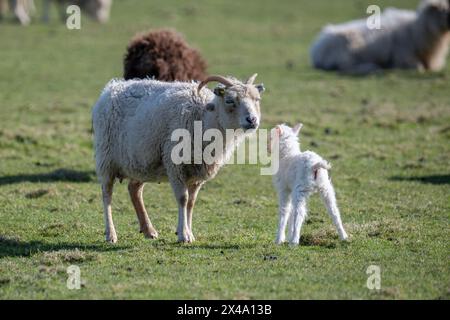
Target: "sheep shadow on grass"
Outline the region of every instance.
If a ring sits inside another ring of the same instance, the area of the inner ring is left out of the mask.
[[[69,169],[61,168],[48,173],[26,174],[20,174],[16,175],[4,176],[0,177],[0,186],[5,185],[26,182],[38,183],[55,182],[73,182],[77,183],[90,182],[95,181],[95,171],[81,171]]]
[[[112,246],[108,244],[92,244],[88,245],[80,243],[47,243],[40,241],[22,241],[14,237],[11,237],[0,235],[0,259],[7,257],[28,257],[40,252],[56,252],[64,250],[76,250],[94,252],[98,252],[119,251],[129,248],[125,246]]]
[[[394,176],[390,178],[390,180],[395,181],[406,181],[415,182],[413,181],[420,182],[426,184],[442,185],[446,184],[450,184],[450,174],[446,174],[448,175],[440,175],[418,176],[404,177],[398,176]]]

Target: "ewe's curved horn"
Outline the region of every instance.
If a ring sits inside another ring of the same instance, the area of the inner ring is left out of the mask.
[[[209,76],[199,84],[198,88],[198,92],[208,83],[212,81],[215,81],[223,84],[227,87],[232,86],[233,84],[233,83],[224,77],[219,75],[212,75],[210,76]]]
[[[249,78],[246,82],[246,84],[253,84],[253,83],[256,78],[258,74],[256,73],[254,74],[250,77]]]

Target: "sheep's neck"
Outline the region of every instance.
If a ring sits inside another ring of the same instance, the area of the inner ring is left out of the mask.
[[[221,156],[221,160],[216,165],[220,166],[224,164],[232,154],[235,148],[243,139],[238,135],[231,139],[227,138],[226,128],[223,128],[217,118],[216,113],[212,112],[205,112],[203,119],[203,133],[209,129],[216,129],[220,131],[222,135],[223,139],[223,147]],[[210,142],[205,142],[204,147],[209,143]]]

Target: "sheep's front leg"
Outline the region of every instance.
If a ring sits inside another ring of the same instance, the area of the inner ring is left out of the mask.
[[[102,183],[102,193],[104,209],[105,231],[106,241],[112,243],[116,243],[118,239],[113,222],[112,215],[112,207],[111,207],[114,179],[108,179]]]
[[[140,232],[142,232],[146,238],[154,239],[158,237],[158,233],[152,224],[149,218],[144,205],[143,198],[143,193],[144,183],[136,181],[129,181],[128,188],[131,200],[135,209],[139,223],[140,227]]]
[[[277,233],[276,242],[277,244],[281,244],[286,241],[285,240],[285,232],[291,209],[291,200],[290,193],[286,190],[284,190],[279,192],[279,224]]]
[[[179,242],[186,242],[188,243],[193,241],[190,233],[187,216],[187,205],[189,197],[188,190],[186,186],[182,183],[177,181],[171,183],[175,196],[176,200],[178,204],[178,222],[177,233]]]
[[[187,213],[187,222],[191,241],[195,241],[195,238],[193,234],[192,225],[193,208],[194,208],[197,196],[199,191],[201,187],[201,184],[194,184],[196,185],[192,185],[188,188],[188,192]]]
[[[308,192],[296,191],[293,196],[293,207],[292,211],[293,217],[293,231],[292,236],[289,240],[290,244],[299,245],[301,228],[305,219],[307,211],[306,208],[306,203],[309,196]]]

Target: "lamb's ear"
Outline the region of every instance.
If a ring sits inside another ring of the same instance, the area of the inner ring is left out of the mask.
[[[281,128],[278,124],[275,128],[277,135],[277,136],[281,136],[283,132],[282,128]]]
[[[301,123],[299,123],[293,128],[292,129],[295,135],[298,135],[300,131],[303,126],[303,124]]]
[[[214,88],[214,94],[217,96],[223,97],[225,93],[225,88],[222,86],[218,86]]]
[[[259,92],[260,93],[264,92],[265,90],[264,84],[260,83],[262,84],[259,84],[255,86]]]

